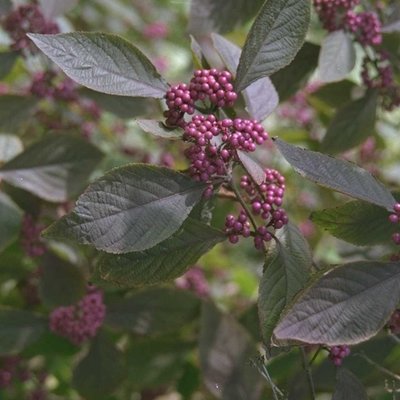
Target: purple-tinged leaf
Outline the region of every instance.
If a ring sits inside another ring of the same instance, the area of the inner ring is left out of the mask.
[[[238,156],[241,162],[245,169],[251,177],[257,184],[257,185],[261,185],[265,180],[266,175],[264,170],[261,165],[254,160],[246,153],[242,151],[237,151]]]
[[[163,138],[168,139],[176,140],[181,139],[183,135],[183,131],[180,129],[175,129],[167,128],[162,122],[154,120],[146,119],[138,119],[137,122],[140,128],[147,133]]]

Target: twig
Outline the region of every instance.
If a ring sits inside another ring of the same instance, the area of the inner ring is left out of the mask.
[[[301,351],[303,367],[304,371],[306,372],[308,383],[310,394],[312,400],[316,400],[315,388],[311,370],[310,366],[308,362],[306,353],[305,352],[304,347],[301,347]]]

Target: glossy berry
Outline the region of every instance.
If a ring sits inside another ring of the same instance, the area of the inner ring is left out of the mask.
[[[173,86],[169,89],[164,97],[168,108],[169,109],[163,113],[166,118],[166,124],[169,126],[179,126],[184,127],[185,123],[183,118],[184,118],[185,113],[189,114],[193,114],[195,109],[194,106],[194,101],[190,94],[190,91],[187,85],[181,82],[180,84]]]
[[[225,227],[224,231],[228,236],[230,243],[235,244],[239,242],[239,236],[249,237],[251,233],[250,227],[250,223],[246,214],[242,209],[237,218],[230,213],[226,218],[225,223]]]
[[[360,0],[314,0],[313,3],[316,11],[325,29],[331,32],[337,30],[344,28],[346,13],[360,3]]]
[[[343,361],[343,359],[350,355],[350,349],[348,346],[344,345],[340,345],[338,346],[334,346],[330,348],[329,357],[332,361],[336,367],[338,367],[342,365]]]
[[[350,32],[354,33],[357,41],[364,45],[376,46],[382,44],[382,34],[381,30],[382,26],[379,17],[375,13],[371,12],[365,12],[357,13],[353,11],[348,11],[346,15],[345,24],[347,28]]]
[[[400,233],[398,232],[397,232],[393,234],[392,237],[393,242],[397,245],[400,245]]]

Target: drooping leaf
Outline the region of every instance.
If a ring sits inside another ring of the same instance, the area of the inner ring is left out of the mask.
[[[365,201],[386,208],[391,212],[396,201],[388,190],[367,171],[347,161],[339,160],[324,154],[300,148],[289,144],[279,139],[274,139],[279,150],[292,167],[302,176],[318,184],[345,194],[351,197]]]
[[[326,85],[324,85],[311,95],[311,96],[316,98],[322,101],[329,106],[334,108],[338,108],[347,103],[351,101],[352,92],[356,85],[352,82],[348,80],[343,80],[343,81],[331,83]]]
[[[259,185],[260,185],[264,182],[266,177],[265,172],[261,165],[259,164],[254,160],[246,153],[242,151],[237,151],[238,156],[245,169],[254,181]]]
[[[23,144],[19,137],[15,135],[5,134],[0,134],[0,163],[6,162],[13,158],[17,155],[22,152],[23,148]]]
[[[240,59],[235,83],[237,91],[241,91],[253,82],[263,77],[271,75],[287,65],[292,61],[303,44],[308,27],[310,16],[310,2],[307,0],[279,0],[271,1],[267,0],[261,9],[247,37]]]
[[[15,203],[4,193],[0,192],[0,251],[7,247],[18,235],[20,230],[22,213]]]
[[[363,98],[353,101],[340,108],[330,124],[321,144],[321,151],[333,154],[345,151],[362,143],[366,138],[374,133],[375,127],[376,112],[377,106],[377,92],[371,91],[366,94]]]
[[[216,32],[225,33],[230,31],[243,24],[255,16],[258,10],[262,6],[264,0],[254,0],[250,2],[246,0],[192,0],[191,3],[189,18],[189,26],[188,31],[194,35],[201,35]]]
[[[221,314],[213,304],[207,302],[203,304],[200,336],[199,340],[200,362],[204,381],[206,386],[215,397],[226,400],[256,400],[260,398],[262,387],[262,381],[259,375],[250,363],[251,358],[257,354],[254,343],[249,335],[243,327],[229,315]]]
[[[376,334],[384,325],[400,300],[400,264],[379,262],[360,261],[342,265],[326,273],[315,281],[312,285],[300,293],[289,307],[274,331],[275,338],[279,341],[302,342],[312,344],[325,344],[329,346],[346,344],[351,345],[367,340]]]
[[[48,136],[34,144],[16,157],[11,160],[0,168],[0,177],[12,185],[26,190],[45,200],[55,202],[63,202],[74,196],[82,190],[89,176],[102,157],[102,153],[97,148],[83,140],[69,135],[59,135],[55,136]]]
[[[243,95],[247,108],[247,110],[253,119],[262,120],[272,113],[279,103],[279,98],[274,86],[269,78],[265,77],[251,84],[248,88],[243,91]],[[241,52],[240,48],[220,35],[213,33],[212,38],[214,46],[220,56],[224,62],[228,70],[233,74],[235,74],[238,66]]]
[[[85,293],[86,289],[86,283],[82,271],[80,271],[78,267],[48,252],[41,259],[42,275],[41,273],[39,288],[39,294],[43,304],[49,307],[55,307],[71,305],[79,301]]]
[[[92,245],[98,249],[110,253],[126,253],[149,249],[173,235],[181,226],[194,206],[200,199],[204,190],[204,185],[194,181],[185,175],[163,167],[158,167],[141,164],[133,164],[115,168],[89,186],[87,190],[80,196],[72,213],[64,217],[49,227],[46,232],[47,237],[73,240],[79,243]]]
[[[31,312],[18,309],[14,309],[1,306],[0,309],[0,354],[17,354],[22,350],[35,341],[46,331],[47,323],[46,319],[38,315]]]
[[[94,90],[109,94],[140,97],[149,97],[162,98],[169,87],[158,73],[153,65],[141,51],[129,42],[118,36],[110,34],[90,32],[75,32],[71,33],[52,35],[28,34],[34,43],[73,80],[82,85]]]
[[[362,384],[354,374],[348,370],[344,368],[337,369],[335,391],[333,395],[332,400],[368,400],[368,396],[364,387]]]
[[[280,101],[284,101],[296,93],[305,83],[305,82],[317,67],[320,48],[321,47],[306,41],[291,63],[284,68],[278,71],[271,76],[271,80],[279,95]]]
[[[216,244],[226,239],[226,235],[215,229],[192,218],[188,218],[177,232],[173,236],[150,249],[142,252],[130,253],[122,255],[117,255],[103,254],[99,261],[97,268],[101,278],[122,287],[127,287],[147,285],[153,285],[176,278],[181,275],[192,265],[197,261],[199,257],[209,251]]]
[[[352,71],[355,65],[356,57],[355,48],[352,39],[349,34],[341,30],[337,30],[328,34],[324,40],[323,40],[319,57],[319,79],[324,82],[333,82],[342,80]]]
[[[379,244],[390,243],[392,234],[399,230],[396,226],[388,221],[388,213],[384,208],[380,207],[360,201],[352,201],[340,206],[320,211],[313,212],[311,218],[313,222],[337,238],[344,240],[355,245],[363,246]]]
[[[28,119],[32,112],[38,100],[32,96],[25,96],[13,95],[0,95],[0,131],[13,133],[15,131]]]
[[[180,129],[173,129],[165,127],[163,123],[155,120],[151,120],[139,119],[137,122],[140,128],[147,133],[163,138],[168,139],[181,139],[183,135],[183,131]]]
[[[111,340],[101,333],[92,342],[88,354],[83,358],[75,368],[73,372],[73,385],[86,400],[94,400],[106,398],[117,389],[125,377],[126,373],[125,360],[121,351],[119,351]]]
[[[1,79],[5,78],[12,69],[16,62],[18,58],[19,54],[18,52],[10,51],[6,52],[0,52],[0,79]]]
[[[199,315],[200,300],[189,292],[181,290],[162,288],[151,288],[151,289],[140,291],[125,299],[110,305],[107,308],[106,324],[112,327],[130,331],[140,335],[147,335],[164,334],[176,331],[195,320]]]
[[[273,251],[268,253],[264,268],[264,272],[260,283],[258,305],[262,335],[264,342],[268,345],[270,341],[273,330],[278,322],[285,307],[291,302],[294,297],[306,284],[310,276],[310,272],[312,263],[312,257],[308,244],[297,227],[290,223],[281,230],[276,233],[279,241],[275,245]]]

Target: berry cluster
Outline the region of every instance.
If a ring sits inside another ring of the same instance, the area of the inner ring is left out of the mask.
[[[343,361],[343,359],[350,355],[350,349],[348,346],[344,345],[340,345],[338,346],[334,346],[329,349],[329,357],[332,361],[334,365],[338,367],[342,365]]]
[[[345,24],[346,28],[355,35],[357,41],[366,47],[368,45],[373,46],[381,45],[382,41],[381,23],[379,17],[373,12],[367,12],[357,13],[351,10],[346,13]]]
[[[193,266],[182,276],[175,280],[175,284],[178,288],[191,291],[195,293],[200,297],[207,297],[209,294],[209,286],[203,271],[199,266]]]
[[[36,223],[33,217],[29,214],[25,214],[22,221],[21,234],[20,232],[21,240],[21,244],[23,249],[25,253],[28,257],[38,257],[44,254],[47,250],[46,246],[41,240],[40,235],[44,228],[44,226]]]
[[[95,288],[89,288],[87,293],[76,305],[56,308],[50,315],[50,327],[51,331],[59,335],[67,338],[76,345],[79,345],[85,341],[95,336],[98,330],[101,326],[105,317],[105,306],[103,302],[103,295],[101,291]]]
[[[355,6],[359,4],[360,0],[314,0],[314,6],[319,17],[325,29],[331,32],[337,30],[344,28],[345,17],[348,11],[352,10]]]
[[[168,26],[164,23],[160,21],[158,22],[154,22],[149,24],[145,26],[143,30],[143,34],[146,38],[151,39],[164,39],[168,34]]]
[[[54,72],[50,71],[44,72],[39,72],[34,75],[29,89],[30,93],[40,98],[45,98],[57,100],[70,101],[78,101],[78,96],[77,87],[75,83],[70,79],[66,78],[59,80]]]
[[[396,335],[399,335],[400,333],[400,309],[396,309],[391,316],[389,321],[387,325],[391,332],[392,333]]]
[[[54,34],[59,33],[59,28],[54,22],[46,20],[39,7],[37,4],[26,4],[20,6],[9,14],[5,19],[3,23],[3,27],[10,37],[13,42],[11,46],[13,50],[21,50],[29,48],[29,49],[34,51],[35,47],[31,41],[26,35],[26,33]]]
[[[230,243],[235,244],[239,241],[239,236],[247,237],[251,236],[250,223],[246,214],[242,209],[237,218],[231,214],[227,215],[225,222],[225,234],[229,235],[229,239]]]
[[[394,212],[389,215],[389,221],[394,224],[399,224],[400,222],[400,203],[396,203],[393,208]],[[392,235],[392,239],[393,241],[396,245],[400,245],[400,232],[397,232]]]

